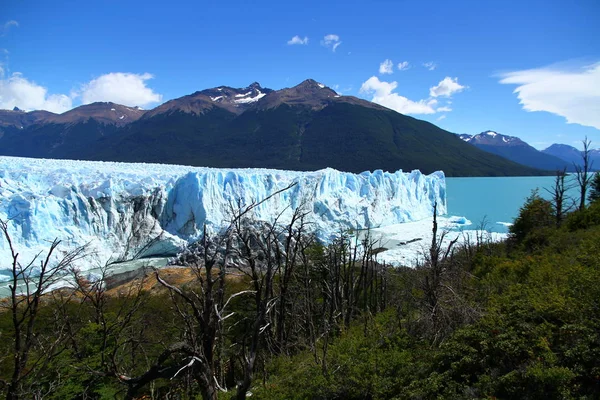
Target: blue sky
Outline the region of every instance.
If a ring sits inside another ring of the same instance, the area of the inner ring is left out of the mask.
[[[595,147],[600,147],[600,4],[597,0],[571,1],[478,1],[435,1],[245,2],[237,1],[156,2],[10,1],[0,4],[0,108],[46,109],[60,111],[93,101],[111,101],[150,108],[165,101],[209,87],[224,85],[242,88],[255,81],[274,89],[292,86],[311,77],[342,93],[372,100],[409,115],[429,121],[452,132],[474,134],[489,129],[520,137],[541,149],[554,142],[577,144],[587,135]]]

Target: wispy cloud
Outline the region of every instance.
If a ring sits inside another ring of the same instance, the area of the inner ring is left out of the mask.
[[[19,27],[19,23],[17,21],[13,20],[10,20],[6,22],[1,26],[0,27],[0,36],[5,36],[12,27]]]
[[[397,68],[401,71],[406,70],[410,68],[410,65],[408,61],[405,61],[398,63]]]
[[[445,119],[446,117],[445,113],[444,115],[440,115],[437,119],[437,121],[440,121]]]
[[[431,71],[435,70],[437,68],[437,64],[431,61],[430,62],[426,62],[422,64],[422,66]]]
[[[353,87],[351,85],[344,88],[342,88],[342,86],[338,84],[334,84],[333,88],[339,95],[343,95],[344,93],[348,93],[352,91],[353,89]]]
[[[4,23],[4,25],[0,26],[0,36],[5,36],[7,35],[9,30],[13,27],[17,28],[19,27],[19,23],[18,22],[14,20],[10,20],[10,21]]]
[[[500,74],[500,83],[518,85],[514,92],[525,110],[530,112],[543,111],[564,117],[569,122],[600,129],[600,61],[594,64],[575,67],[563,65],[557,65],[533,69],[516,71]]]
[[[398,85],[396,81],[390,82],[381,81],[375,75],[363,83],[359,92],[363,94],[371,95],[371,101],[389,108],[404,114],[432,114],[453,111],[448,105],[452,103],[448,100],[444,106],[438,106],[438,101],[437,97],[441,96],[448,97],[463,90],[466,86],[459,85],[456,78],[453,80],[448,77],[441,81],[437,85],[430,88],[430,97],[416,101],[408,99],[397,92]],[[452,85],[447,83],[452,81]],[[456,85],[460,86],[460,89],[455,86]]]
[[[393,63],[390,59],[386,59],[380,64],[379,69],[379,73],[382,74],[392,74],[393,72]]]
[[[288,45],[307,45],[309,41],[308,37],[306,36],[303,38],[299,37],[301,36],[296,35],[289,40],[287,42]]]
[[[445,77],[439,84],[435,86],[430,88],[430,96],[433,97],[440,97],[438,96],[450,97],[454,94],[462,91],[468,87],[458,84],[458,78]]]
[[[321,42],[321,46],[322,45],[325,47],[329,48],[334,52],[335,52],[338,46],[342,43],[339,36],[335,34],[329,34],[325,36]]]

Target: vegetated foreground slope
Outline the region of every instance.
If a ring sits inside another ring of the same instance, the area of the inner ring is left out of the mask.
[[[172,261],[180,271],[160,270],[112,289],[78,278],[75,288],[46,294],[29,315],[30,307],[14,305],[29,298],[4,299],[2,305],[15,312],[0,312],[0,330],[9,337],[30,335],[24,364],[12,361],[20,354],[11,340],[0,341],[0,377],[12,385],[0,385],[0,396],[8,398],[33,398],[33,393],[46,393],[45,398],[159,398],[182,392],[181,399],[203,399],[228,398],[245,398],[249,391],[258,399],[554,399],[597,399],[600,388],[600,256],[596,250],[600,237],[600,201],[596,199],[585,209],[557,218],[555,205],[533,194],[521,209],[506,243],[491,243],[483,236],[452,251],[433,242],[420,268],[390,268],[376,261],[379,244],[372,242],[361,248],[344,232],[328,247],[313,241],[300,220],[279,226],[239,224],[220,237],[198,242]],[[296,242],[282,258],[280,246]],[[28,329],[15,330],[25,322],[31,322]]]
[[[312,80],[308,80],[296,86],[276,91],[261,88],[257,83],[242,89],[222,87],[209,89],[173,100],[133,118],[125,126],[112,123],[105,118],[101,122],[92,115],[84,119],[81,112],[75,114],[80,118],[64,124],[35,123],[22,129],[7,126],[0,141],[0,152],[5,155],[36,157],[184,164],[217,167],[260,167],[296,170],[314,170],[328,167],[351,172],[380,169],[391,171],[419,169],[426,174],[441,169],[449,176],[539,175],[545,173],[489,154],[465,143],[454,135],[430,123],[400,114],[370,102],[349,96],[339,96],[332,90]]]

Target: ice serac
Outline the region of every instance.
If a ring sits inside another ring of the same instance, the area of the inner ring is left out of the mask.
[[[9,232],[23,262],[48,249],[48,241],[61,238],[64,250],[87,244],[90,255],[85,261],[93,266],[110,261],[120,261],[140,256],[173,255],[183,245],[200,237],[205,225],[214,233],[229,224],[232,208],[254,204],[295,183],[291,188],[275,195],[251,210],[256,220],[287,222],[296,208],[301,207],[308,213],[308,218],[320,238],[327,241],[342,228],[362,229],[418,220],[430,216],[436,201],[440,213],[446,213],[445,179],[442,171],[426,176],[417,171],[388,173],[381,171],[352,174],[329,169],[311,172],[300,172],[262,169],[215,169],[168,165],[52,160],[0,157],[0,218],[9,221]],[[7,266],[9,253],[6,241],[0,242],[0,271]]]

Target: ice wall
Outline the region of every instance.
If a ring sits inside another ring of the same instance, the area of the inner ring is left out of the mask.
[[[228,225],[231,209],[259,201],[296,181],[296,186],[271,198],[254,209],[253,218],[273,222],[279,215],[279,221],[285,223],[296,208],[302,206],[309,213],[308,218],[322,239],[327,240],[342,228],[357,228],[376,227],[422,219],[431,215],[435,200],[440,213],[446,213],[445,179],[442,171],[426,176],[417,171],[388,173],[380,171],[352,174],[329,169],[312,172],[304,172],[258,169],[214,169],[166,165],[32,159],[7,157],[0,157],[0,219],[9,220],[9,232],[23,262],[40,252],[44,253],[53,238],[61,238],[63,251],[86,244],[91,255],[85,260],[89,264],[99,265],[108,261],[126,260],[138,255],[170,255],[187,242],[198,239],[205,223],[212,232]],[[0,240],[0,275],[10,260],[6,240]]]

